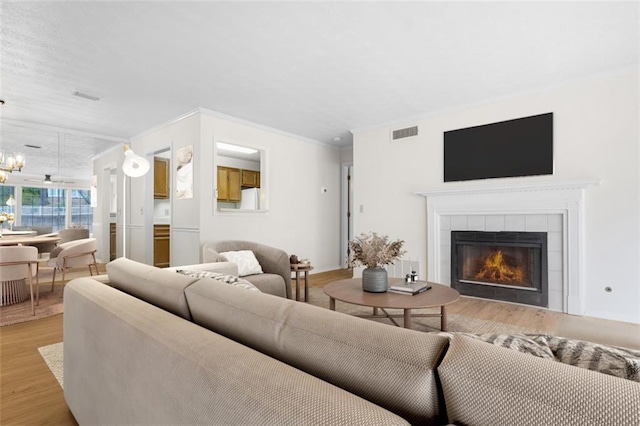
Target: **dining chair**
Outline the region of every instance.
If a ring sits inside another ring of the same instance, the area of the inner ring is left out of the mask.
[[[53,293],[56,274],[56,271],[62,271],[63,289],[64,291],[65,272],[69,268],[88,266],[91,276],[93,276],[92,266],[95,267],[96,274],[99,275],[98,267],[95,255],[97,248],[97,242],[95,238],[88,238],[84,239],[76,240],[57,245],[59,250],[54,258],[49,259],[47,265],[54,268],[51,289]]]
[[[85,228],[67,228],[59,231],[58,233],[60,240],[58,244],[62,244],[71,241],[89,238],[90,234],[89,229]]]
[[[20,294],[21,288],[24,284],[24,280],[28,279],[29,284],[32,313],[35,316],[35,305],[39,303],[38,256],[38,252],[37,248],[29,246],[7,246],[5,247],[0,247],[0,280],[3,286],[3,290],[8,293],[2,296],[9,298],[16,297]],[[36,296],[36,302],[34,305],[33,279],[35,276]]]

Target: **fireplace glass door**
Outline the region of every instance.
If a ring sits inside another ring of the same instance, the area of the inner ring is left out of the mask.
[[[451,286],[464,295],[548,307],[547,235],[543,232],[509,232],[461,231],[451,230]]]
[[[462,245],[462,274],[460,281],[469,283],[502,285],[532,288],[532,276],[533,254],[531,249],[526,247],[514,247],[490,245]]]

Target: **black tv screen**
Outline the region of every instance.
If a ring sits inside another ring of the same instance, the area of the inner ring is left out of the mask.
[[[543,175],[553,174],[553,112],[539,115],[444,132],[444,181],[447,182],[494,178]]]

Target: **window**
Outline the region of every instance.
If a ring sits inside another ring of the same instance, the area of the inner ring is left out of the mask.
[[[91,206],[91,190],[75,190],[75,189],[71,191],[71,224],[75,226],[80,226],[84,228],[88,228],[91,235],[93,232],[92,226],[93,220],[93,210]]]
[[[15,187],[11,186],[6,186],[2,185],[4,186],[0,186],[0,212],[14,213],[15,215],[16,206],[11,206],[6,204],[12,194],[15,200]]]
[[[21,221],[21,226],[52,226],[52,230],[56,232],[66,227],[66,189],[58,188],[45,188],[23,187],[22,192]]]
[[[93,231],[93,209],[91,205],[91,189],[73,189],[50,187],[36,187],[10,186],[0,185],[0,212],[14,213],[16,217],[16,225],[27,227],[32,226],[51,226],[53,233],[71,226],[87,228],[92,235]],[[6,204],[11,194],[18,204],[11,206]]]

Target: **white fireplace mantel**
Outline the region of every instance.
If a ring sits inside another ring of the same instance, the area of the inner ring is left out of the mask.
[[[442,250],[440,226],[441,216],[467,215],[560,214],[562,218],[563,272],[563,312],[579,315],[584,313],[585,290],[584,267],[584,191],[587,187],[599,184],[597,179],[579,179],[574,180],[548,180],[536,182],[497,184],[481,184],[455,183],[446,188],[438,188],[415,193],[427,199],[427,253],[428,279],[437,282],[441,279],[441,256],[450,256]]]

